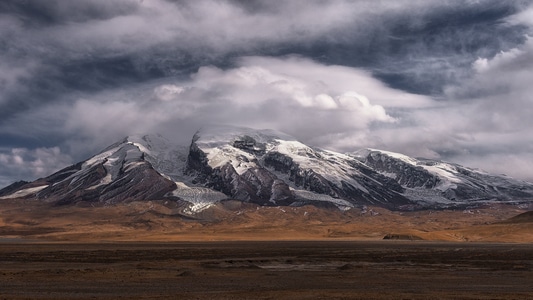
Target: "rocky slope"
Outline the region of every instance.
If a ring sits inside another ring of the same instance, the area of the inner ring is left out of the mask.
[[[440,208],[475,205],[494,202],[531,203],[533,198],[533,184],[502,176],[497,176],[453,164],[437,161],[411,158],[400,154],[372,149],[367,149],[345,154],[310,147],[285,134],[270,130],[261,130],[224,126],[203,128],[195,134],[189,147],[180,147],[159,135],[132,136],[124,139],[85,161],[75,164],[47,177],[31,182],[19,182],[0,190],[0,199],[22,198],[35,199],[57,205],[77,203],[110,204],[135,200],[146,200],[165,199],[183,204],[188,212],[197,212],[222,200],[234,199],[266,206],[299,206],[308,204],[345,209],[370,205],[385,207],[391,209],[407,209]]]
[[[190,149],[186,173],[193,177],[195,182],[220,191],[236,199],[266,205],[300,205],[310,203],[320,205],[333,205],[346,208],[361,204],[370,204],[386,206],[394,206],[411,203],[400,193],[404,190],[397,182],[372,170],[358,160],[343,154],[312,148],[285,134],[269,130],[262,131],[231,127],[218,127],[201,130],[194,137]]]
[[[371,149],[364,149],[349,155],[358,159],[366,165],[397,182],[405,188],[404,195],[413,201],[424,206],[432,205],[473,204],[477,202],[504,202],[523,201],[530,202],[533,194],[533,184],[513,179],[504,175],[495,175],[479,170],[469,168],[455,164],[426,159],[416,159],[400,154],[386,151]]]
[[[137,137],[130,137],[109,147],[100,153],[87,160],[65,168],[49,176],[18,187],[16,192],[9,195],[4,195],[4,199],[11,196],[30,197],[35,197],[40,200],[60,205],[76,203],[81,201],[110,204],[138,199],[159,199],[176,188],[176,184],[167,177],[156,171],[150,162],[151,158],[149,148],[150,143],[146,140],[144,145],[140,144]]]

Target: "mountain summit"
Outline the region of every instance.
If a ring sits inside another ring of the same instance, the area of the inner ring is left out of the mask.
[[[493,202],[533,202],[533,184],[503,176],[497,176],[458,165],[434,160],[416,159],[397,153],[372,149],[365,149],[345,154],[311,147],[286,134],[277,131],[224,126],[202,128],[195,134],[189,147],[178,146],[159,135],[141,135],[128,137],[112,145],[89,159],[66,168],[47,177],[29,183],[19,182],[0,190],[0,199],[15,198],[33,198],[58,205],[64,205],[82,202],[108,204],[138,200],[162,200],[175,201],[186,206],[190,212],[199,211],[219,201],[233,199],[265,206],[299,206],[309,204],[346,209],[358,206],[372,205],[395,209],[445,208],[459,206],[469,206]]]

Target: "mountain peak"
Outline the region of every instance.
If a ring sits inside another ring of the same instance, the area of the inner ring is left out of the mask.
[[[31,197],[58,204],[65,204],[83,201],[109,203],[137,200],[163,199],[187,203],[192,211],[198,211],[224,199],[232,199],[264,205],[287,205],[298,206],[308,204],[337,207],[343,209],[366,205],[382,206],[392,209],[407,209],[440,208],[479,205],[495,202],[530,202],[533,197],[533,184],[468,168],[455,164],[426,159],[416,159],[402,154],[375,149],[364,149],[351,153],[343,154],[311,147],[284,133],[267,129],[262,130],[224,125],[205,127],[196,132],[189,147],[178,146],[160,134],[139,134],[128,136],[92,157],[49,176],[31,183],[23,183],[0,190],[1,198]]]
[[[203,127],[195,133],[195,138],[196,142],[208,144],[214,147],[240,140],[245,137],[250,137],[260,143],[268,143],[277,139],[291,141],[296,141],[296,139],[288,134],[270,129],[257,129],[227,125],[212,125]]]

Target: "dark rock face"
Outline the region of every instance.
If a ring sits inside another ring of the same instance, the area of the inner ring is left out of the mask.
[[[358,181],[364,187],[367,192],[355,187],[346,181],[341,181],[341,187],[329,181],[322,176],[311,169],[303,169],[289,157],[277,152],[270,152],[265,155],[264,160],[265,166],[288,175],[290,180],[298,187],[320,194],[325,194],[335,198],[345,199],[355,204],[371,204],[389,206],[401,205],[410,203],[410,201],[399,193],[404,190],[397,182],[370,169],[358,163],[354,160],[351,167],[361,172],[364,176],[353,176],[352,178]]]
[[[310,169],[302,169],[289,157],[278,152],[268,152],[264,158],[264,163],[266,167],[272,168],[276,171],[289,175],[289,180],[293,182],[298,187],[321,194],[325,194],[334,197],[339,197],[335,187],[319,174]]]
[[[145,200],[161,199],[167,193],[171,191],[176,187],[175,183],[167,179],[154,170],[148,162],[144,161],[144,157],[141,154],[136,161],[127,161],[134,166],[128,166],[124,160],[118,162],[119,171],[117,177],[110,182],[101,183],[108,174],[108,170],[104,167],[105,159],[103,163],[96,164],[88,168],[84,168],[82,163],[69,167],[41,180],[50,186],[36,193],[36,197],[41,200],[59,205],[73,204],[81,201],[105,203],[110,204],[140,199]]]
[[[357,187],[346,181],[341,180],[340,183],[335,183],[327,179],[320,173],[310,168],[303,168],[289,156],[275,151],[258,151],[252,147],[258,148],[257,143],[249,138],[231,146],[255,155],[253,161],[258,167],[250,168],[239,175],[230,163],[213,169],[208,164],[207,154],[193,141],[190,150],[187,167],[187,173],[194,176],[195,182],[222,192],[235,199],[265,205],[297,205],[297,203],[308,203],[301,199],[297,200],[289,188],[289,183],[299,189],[329,196],[336,199],[343,199],[355,205],[366,204],[380,205],[392,208],[398,205],[402,205],[412,203],[401,194],[403,188],[395,181],[374,171],[355,160],[352,161],[352,167],[360,169],[362,175],[351,178],[359,182],[361,186]],[[301,154],[306,158],[319,161],[324,160],[320,154],[312,150],[308,150]],[[236,155],[234,159],[249,162],[249,158]],[[283,181],[277,175],[281,176],[289,181]]]
[[[453,170],[452,175],[455,178],[453,184],[439,188],[439,184],[443,183],[442,179],[428,171],[423,167],[430,167],[442,164],[442,162],[425,159],[420,159],[416,160],[416,165],[411,164],[399,159],[378,151],[370,151],[370,153],[361,161],[376,171],[389,174],[390,178],[406,188],[414,189],[419,188],[429,190],[440,191],[441,196],[452,201],[460,202],[493,199],[504,201],[515,199],[533,199],[533,190],[530,183],[525,183],[522,185],[518,184],[518,181],[503,177],[491,175],[481,172],[476,172],[461,166],[453,164],[445,164],[447,168]]]
[[[196,144],[197,137],[195,136],[189,150],[189,154],[187,160],[187,165],[185,171],[186,174],[192,175],[194,174],[196,176],[195,183],[198,182],[204,184],[208,181],[208,176],[213,173],[213,169],[208,165],[208,160],[206,155]],[[221,189],[216,189],[221,191]]]
[[[101,165],[94,166],[81,174],[81,164],[75,165],[80,169],[74,170],[71,168],[64,169],[47,178],[43,178],[49,185],[48,187],[38,193],[37,192],[37,197],[42,200],[59,204],[66,204],[78,202],[83,200],[88,201],[96,201],[97,191],[91,190],[86,190],[90,187],[97,184],[100,180],[104,178],[106,174],[105,168]],[[75,180],[77,174],[81,175]]]
[[[436,186],[440,179],[421,167],[412,165],[379,152],[373,152],[365,158],[367,159],[363,162],[375,170],[381,172],[391,173],[396,175],[395,181],[401,185],[410,188],[420,187],[433,188]]]
[[[256,203],[262,205],[288,205],[294,201],[294,197],[291,192],[288,185],[264,168],[251,168],[239,175],[231,164],[226,164],[220,167],[214,169],[209,166],[205,153],[193,142],[190,149],[186,172],[187,173],[195,176],[195,181],[201,183],[207,187],[217,190],[231,197],[242,201]]]
[[[18,181],[1,189],[0,190],[0,197],[8,195],[17,191],[23,188],[31,182],[23,181]]]
[[[163,177],[152,168],[149,163],[144,162],[129,172],[123,173],[114,181],[110,184],[105,186],[100,193],[99,201],[108,203],[129,201],[137,199],[149,200],[162,199],[166,193],[175,189],[176,187],[175,183]]]
[[[245,135],[239,139],[237,139],[232,143],[233,147],[238,148],[245,151],[256,154],[263,154],[265,151],[265,145],[261,143],[259,143],[253,138],[249,136]]]

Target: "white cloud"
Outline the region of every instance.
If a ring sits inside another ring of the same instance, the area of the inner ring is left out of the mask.
[[[509,22],[514,24],[525,25],[529,26],[533,28],[533,4],[530,4],[523,9],[518,13],[514,15],[509,18],[508,19]]]
[[[491,58],[479,58],[473,66],[477,72],[473,77],[461,85],[448,89],[448,95],[452,98],[459,98],[468,99],[469,105],[468,109],[471,114],[469,117],[475,130],[497,132],[505,131],[512,132],[529,130],[533,125],[533,121],[530,117],[533,110],[531,99],[533,88],[530,81],[533,76],[533,39],[529,38],[521,47],[502,52]]]
[[[185,91],[185,88],[183,87],[171,84],[166,84],[158,86],[154,89],[154,95],[155,95],[157,99],[164,101],[169,101],[177,97],[177,96]]]
[[[254,4],[245,2],[201,0],[193,1],[167,1],[161,0],[139,1],[102,1],[51,1],[47,8],[50,14],[64,22],[50,26],[44,26],[29,30],[19,28],[15,43],[29,51],[48,56],[53,56],[61,53],[64,57],[77,58],[100,54],[108,56],[139,52],[171,44],[173,49],[196,50],[199,55],[217,55],[235,51],[256,49],[259,45],[287,43],[306,43],[322,37],[332,40],[346,38],[340,33],[349,30],[351,36],[367,37],[368,33],[363,28],[382,16],[426,11],[431,7],[448,6],[446,4],[423,1],[410,1],[408,5],[391,0],[387,1],[311,1],[268,2],[259,3],[260,9],[253,8]]]
[[[448,100],[441,105],[425,109],[410,110],[401,124],[395,128],[383,128],[373,133],[380,136],[383,148],[411,155],[448,160],[483,169],[491,172],[504,173],[519,178],[533,180],[533,174],[530,167],[531,156],[529,153],[533,152],[533,136],[530,131],[533,126],[533,104],[531,97],[533,90],[531,83],[533,76],[533,40],[529,37],[524,44],[516,48],[501,52],[492,57],[478,59],[472,66],[475,75],[458,85],[449,87],[446,91]]]
[[[344,135],[344,148],[362,146],[361,142],[371,126],[396,122],[387,112],[387,108],[410,107],[416,104],[427,106],[433,103],[429,98],[400,91],[387,87],[364,71],[345,67],[323,65],[308,59],[292,57],[282,58],[260,57],[248,57],[238,61],[236,67],[225,70],[210,66],[203,67],[188,80],[184,81],[163,80],[118,91],[103,93],[95,97],[80,99],[64,113],[66,120],[61,126],[68,136],[77,136],[83,143],[70,145],[72,150],[87,148],[83,145],[87,139],[100,148],[120,137],[137,132],[154,132],[169,133],[174,137],[181,136],[189,139],[194,131],[209,123],[222,123],[259,128],[272,128],[287,132],[315,145],[329,147],[336,146],[337,136]],[[191,141],[181,140],[186,143]]]
[[[387,87],[384,83],[374,78],[370,72],[360,69],[335,65],[325,65],[316,63],[311,60],[297,57],[290,57],[285,59],[281,59],[269,57],[250,57],[241,59],[241,66],[258,66],[263,68],[274,74],[286,74],[292,77],[293,85],[299,84],[298,80],[307,83],[306,89],[314,93],[324,91],[326,95],[331,91],[334,93],[349,91],[354,91],[371,99],[374,104],[381,105],[387,107],[420,107],[433,105],[433,102],[428,97],[412,94]],[[246,76],[259,76],[268,77],[258,70],[254,72],[250,70],[249,74],[256,74]],[[275,81],[272,77],[264,80]],[[262,75],[255,75],[258,73]]]
[[[502,51],[490,60],[486,58],[479,58],[473,63],[473,67],[476,72],[479,73],[487,72],[491,70],[502,68],[511,63],[519,57],[525,54],[524,52],[516,48],[506,51]]]
[[[17,86],[23,92],[34,87],[33,98],[9,106],[20,108],[23,113],[10,115],[0,128],[0,134],[32,139],[55,136],[75,159],[83,159],[125,135],[138,132],[158,132],[188,139],[193,132],[205,123],[224,123],[261,128],[272,128],[288,132],[309,143],[335,150],[348,151],[368,146],[433,158],[471,158],[482,152],[489,165],[506,155],[505,145],[517,145],[530,150],[533,107],[531,103],[533,68],[533,43],[530,38],[524,45],[502,51],[493,57],[480,57],[467,72],[456,65],[470,66],[474,54],[491,52],[457,53],[449,49],[457,36],[468,38],[477,36],[474,29],[461,35],[417,36],[417,30],[427,30],[426,23],[443,8],[449,14],[465,4],[454,1],[359,1],[223,1],[103,0],[61,1],[47,0],[45,5],[58,22],[40,24],[0,14],[0,39],[10,41],[5,53],[0,54],[0,87],[8,89]],[[401,49],[409,54],[390,57],[370,57],[385,60],[393,74],[407,74],[429,84],[434,79],[450,82],[468,75],[474,77],[447,89],[444,99],[437,100],[393,89],[371,75],[372,62],[367,70],[319,63],[299,57],[276,58],[255,56],[239,58],[232,67],[220,68],[208,64],[238,53],[277,53],[275,49],[326,42],[330,45],[358,45],[357,51],[372,51],[375,46],[392,47],[396,42],[373,43],[373,38],[397,41],[420,37],[421,41]],[[77,82],[61,82],[62,75],[42,71],[92,72],[96,76],[109,71],[103,66],[107,59],[120,59],[103,81],[122,71],[120,58],[131,64],[142,64],[143,59],[156,68],[174,59],[184,65],[190,57],[206,63],[187,80],[170,78],[102,91],[115,84],[95,80],[98,94],[76,90]],[[26,149],[25,156],[9,152],[0,158],[0,163],[13,166],[39,160],[30,157],[45,156]],[[532,27],[531,7],[507,21]],[[53,79],[37,78],[26,82],[19,80],[32,75],[33,63],[43,69],[35,76],[49,76]],[[393,36],[395,23],[406,27],[398,28],[414,35]],[[6,94],[5,89],[0,96],[1,105]],[[70,94],[70,83],[77,94]],[[476,1],[466,1],[466,5],[475,5]],[[47,100],[52,104],[40,105]]]
[[[220,70],[200,72],[194,77],[194,83],[210,91],[221,94],[236,107],[240,107],[248,111],[254,107],[270,106],[264,113],[256,112],[239,125],[252,126],[256,123],[263,127],[270,127],[291,133],[309,142],[328,147],[336,146],[337,134],[359,136],[343,146],[360,147],[361,133],[367,132],[369,127],[376,122],[390,123],[395,121],[385,110],[389,109],[416,107],[426,107],[434,105],[434,101],[426,97],[392,89],[375,79],[367,71],[341,66],[328,66],[298,57],[289,57],[284,59],[267,57],[248,57],[240,60],[239,67],[225,71]],[[231,117],[217,121],[231,123]],[[331,141],[323,137],[331,136]],[[232,119],[239,120],[238,116]]]
[[[0,149],[0,163],[2,166],[2,173],[0,176],[0,187],[12,183],[13,178],[26,179],[34,179],[47,176],[72,163],[72,159],[68,154],[62,153],[58,147],[53,147],[49,148],[40,148],[32,149],[24,148]]]

